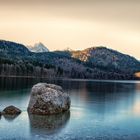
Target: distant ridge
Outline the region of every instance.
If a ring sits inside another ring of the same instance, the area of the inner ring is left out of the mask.
[[[71,57],[78,59],[93,67],[93,66],[96,67],[108,70],[114,70],[119,72],[130,73],[128,72],[138,71],[136,70],[140,69],[140,62],[133,57],[130,56],[119,52],[111,49],[107,49],[109,48],[102,46],[100,47],[94,47],[88,48],[84,50],[80,51],[72,51],[71,53]]]
[[[39,42],[40,43],[36,43],[33,47],[31,45],[29,48],[31,52],[41,53],[44,52],[49,52],[49,50],[43,43]]]

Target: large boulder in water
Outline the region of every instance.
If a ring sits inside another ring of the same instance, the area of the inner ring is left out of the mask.
[[[28,112],[32,114],[47,115],[51,114],[55,114],[63,112],[69,110],[71,101],[69,95],[63,91],[63,89],[59,86],[52,84],[43,83],[39,83],[35,85],[34,85],[31,91],[31,95],[28,107]]]
[[[18,108],[12,105],[7,107],[2,111],[3,116],[4,115],[17,115],[21,113],[21,110]]]

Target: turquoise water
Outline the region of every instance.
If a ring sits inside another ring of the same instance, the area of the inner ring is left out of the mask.
[[[0,110],[9,105],[14,105],[20,108],[22,112],[19,116],[15,117],[7,116],[2,116],[0,119],[0,139],[11,139],[16,140],[23,139],[47,140],[45,139],[58,140],[56,139],[65,140],[70,139],[75,140],[79,139],[80,140],[95,140],[140,140],[140,82],[128,81],[107,81],[73,80],[55,80],[15,78],[0,78]],[[69,93],[71,97],[71,107],[70,111],[63,114],[52,116],[48,116],[28,115],[26,109],[28,105],[31,87],[36,83],[41,82],[55,83],[63,87],[65,91]]]

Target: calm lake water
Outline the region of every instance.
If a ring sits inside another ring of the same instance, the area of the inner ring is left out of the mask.
[[[97,81],[75,80],[49,80],[18,78],[0,78],[0,110],[2,111],[6,106],[10,105],[14,105],[20,108],[23,112],[19,116],[15,117],[5,116],[1,116],[0,121],[0,139],[5,140],[11,139],[16,140],[24,139],[45,140],[58,140],[56,139],[65,140],[69,139],[76,140],[128,140],[140,140],[140,82],[126,81]],[[26,109],[28,105],[31,87],[38,82],[47,82],[57,84],[63,87],[65,91],[69,93],[71,97],[71,107],[70,111],[63,114],[52,116],[46,116],[28,115]]]

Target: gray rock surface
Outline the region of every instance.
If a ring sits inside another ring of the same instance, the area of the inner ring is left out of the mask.
[[[16,107],[11,105],[11,106],[6,107],[2,112],[2,114],[7,115],[17,115],[21,113],[21,110]]]
[[[35,85],[34,85],[31,91],[31,95],[28,107],[28,112],[32,114],[47,115],[60,113],[65,111],[69,110],[71,101],[69,95],[63,91],[63,89],[59,86],[52,84],[43,83],[39,83]]]

